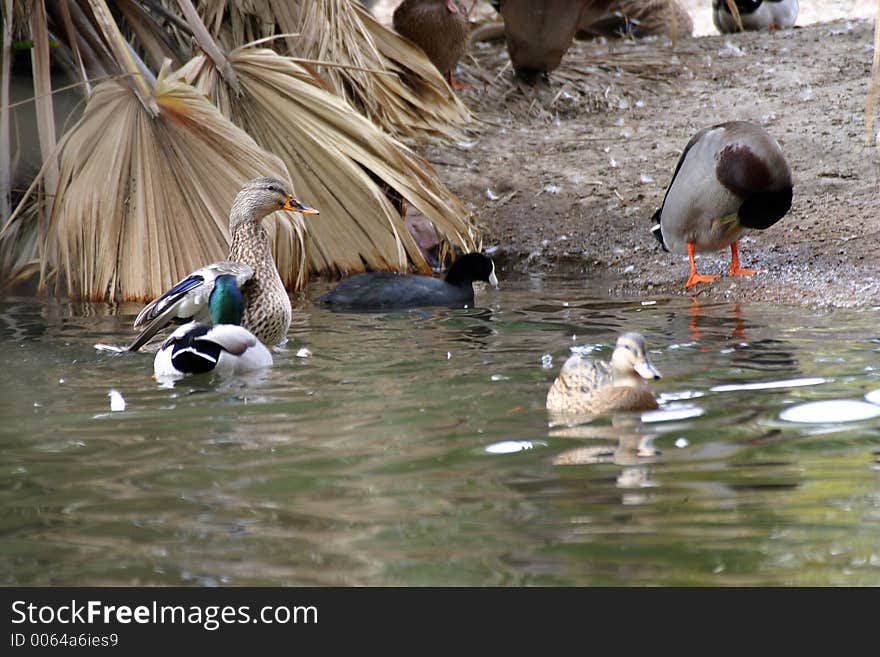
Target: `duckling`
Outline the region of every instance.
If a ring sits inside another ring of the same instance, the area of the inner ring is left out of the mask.
[[[292,314],[292,306],[277,269],[266,229],[262,225],[263,218],[276,210],[286,210],[308,215],[319,214],[318,210],[305,205],[294,199],[283,181],[268,177],[251,180],[238,193],[230,210],[231,245],[227,260],[211,264],[184,277],[169,290],[143,308],[133,323],[134,328],[145,326],[129,347],[128,351],[137,351],[158,332],[173,322],[199,321],[204,323],[210,321],[208,302],[216,278],[223,274],[232,274],[243,291],[246,302],[242,324],[265,344],[274,345],[283,340],[289,327]]]
[[[230,274],[222,274],[215,277],[208,301],[213,326],[198,322],[191,322],[178,328],[163,343],[154,360],[154,374],[157,378],[170,377],[176,378],[189,373],[198,374],[213,371],[222,374],[240,374],[271,366],[274,362],[271,353],[251,332],[239,325],[244,313],[246,301],[236,277]]]
[[[794,26],[797,18],[799,7],[798,0],[733,0],[739,12],[743,30],[774,30]],[[732,14],[726,0],[713,0],[713,22],[720,33],[734,33],[740,30],[736,20]]]
[[[694,253],[716,251],[729,246],[731,251],[730,275],[751,275],[760,271],[740,267],[738,241],[746,229],[767,229],[781,219],[791,208],[793,192],[791,173],[778,142],[757,124],[745,121],[732,121],[700,130],[687,144],[679,160],[661,206],[654,214],[652,231],[665,251],[689,255],[690,273],[685,289],[699,283],[710,282],[720,276],[699,274],[696,269]]]
[[[498,286],[494,265],[490,258],[480,253],[474,252],[459,257],[451,266],[444,279],[421,275],[401,274],[390,272],[369,272],[356,275],[342,281],[334,289],[318,298],[317,302],[336,308],[378,311],[433,306],[460,307],[472,307],[474,302],[473,281],[485,281],[494,287]]]
[[[465,86],[454,79],[453,70],[468,48],[470,27],[466,11],[458,0],[403,0],[394,11],[392,19],[394,28],[397,32],[420,46],[428,57],[453,88],[461,88]]]
[[[662,378],[648,358],[646,343],[642,335],[635,332],[628,332],[619,336],[610,363],[592,360],[582,355],[576,354],[568,358],[550,389],[546,401],[546,408],[552,412],[568,414],[591,414],[595,415],[616,412],[652,410],[658,408],[656,398],[645,381]]]
[[[572,43],[580,23],[590,23],[604,16],[614,0],[545,0],[539,3],[532,0],[501,0],[500,11],[504,20],[507,48],[513,68],[520,77],[530,82],[556,69]]]

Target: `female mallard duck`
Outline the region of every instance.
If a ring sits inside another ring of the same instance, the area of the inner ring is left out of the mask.
[[[613,0],[545,0],[539,3],[532,0],[501,0],[500,11],[504,19],[506,43],[511,62],[518,75],[527,80],[533,80],[538,76],[556,69],[572,43],[579,25],[583,23],[589,24],[605,15]]]
[[[799,5],[798,0],[734,0],[744,30],[772,30],[794,26],[798,15]],[[713,0],[713,22],[720,33],[733,33],[741,30],[728,5],[727,0]]]
[[[546,406],[549,411],[567,414],[600,414],[616,412],[652,410],[658,408],[656,398],[645,381],[662,378],[648,359],[645,340],[639,333],[629,332],[619,336],[610,363],[592,360],[582,355],[576,354],[568,358],[548,392]]]
[[[326,304],[332,307],[362,310],[380,310],[435,306],[460,307],[473,306],[474,298],[473,281],[485,281],[496,288],[498,284],[492,260],[484,255],[476,252],[463,255],[453,263],[444,279],[420,275],[401,274],[390,272],[369,272],[356,275],[342,281],[334,289],[318,298],[317,302]]]
[[[198,374],[212,372],[228,375],[236,375],[271,366],[273,362],[272,354],[251,332],[239,325],[245,311],[246,301],[235,274],[221,274],[215,277],[207,304],[213,325],[196,322],[192,322],[180,327],[163,343],[154,360],[154,373],[157,378],[178,377],[188,374]]]
[[[684,287],[714,280],[719,275],[704,275],[697,273],[694,257],[696,252],[718,251],[729,246],[731,251],[730,275],[750,275],[758,271],[740,267],[738,241],[746,229],[766,229],[781,219],[791,207],[793,192],[791,174],[779,144],[757,124],[744,121],[732,121],[701,130],[687,144],[679,160],[661,206],[652,217],[654,224],[652,230],[664,249],[675,253],[688,254],[690,261],[690,275]]]
[[[453,70],[458,61],[466,53],[469,43],[469,32],[470,28],[466,12],[458,0],[402,0],[393,13],[393,27],[397,32],[420,46],[431,61],[454,89],[463,86],[453,79]]]
[[[242,324],[266,345],[274,345],[282,341],[289,327],[292,313],[291,303],[276,267],[266,229],[262,225],[262,219],[272,212],[283,209],[309,215],[318,214],[318,210],[304,205],[292,197],[284,183],[274,178],[258,178],[247,183],[236,196],[230,211],[230,229],[232,240],[227,261],[218,262],[193,272],[145,307],[134,320],[134,328],[147,324],[128,349],[135,352],[158,332],[172,322],[196,321],[206,323],[211,321],[209,299],[218,276],[228,274],[234,276],[244,295],[245,305]]]

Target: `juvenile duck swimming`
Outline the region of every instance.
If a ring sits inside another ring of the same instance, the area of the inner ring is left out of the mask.
[[[558,413],[595,415],[616,412],[651,410],[658,408],[657,400],[645,381],[662,378],[648,358],[646,344],[642,334],[629,332],[619,336],[610,362],[596,361],[577,353],[568,358],[547,394],[546,406],[549,411]]]

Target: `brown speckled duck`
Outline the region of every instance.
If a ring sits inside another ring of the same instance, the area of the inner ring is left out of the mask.
[[[582,16],[578,31],[578,37],[594,35],[613,36],[630,36],[638,38],[651,35],[662,34],[673,37],[691,36],[693,32],[693,21],[686,9],[679,0],[615,0],[608,8],[608,13],[597,20],[593,12],[587,12]]]
[[[453,68],[468,49],[470,28],[466,11],[457,0],[403,0],[393,12],[393,27],[397,32],[420,46],[442,75],[446,77],[450,85],[456,88],[465,87],[453,79]]]
[[[230,211],[231,245],[227,261],[214,263],[193,272],[181,280],[165,293],[144,307],[135,320],[134,328],[146,325],[128,349],[135,352],[159,331],[171,323],[195,321],[210,324],[212,320],[209,304],[215,281],[219,276],[232,275],[244,294],[245,306],[241,324],[266,345],[272,346],[281,342],[285,337],[291,321],[292,309],[289,297],[277,269],[266,229],[262,225],[262,219],[274,211],[285,210],[308,215],[318,214],[318,210],[307,206],[294,199],[284,182],[267,177],[251,180],[237,194]]]
[[[583,355],[575,354],[568,358],[548,393],[546,404],[548,410],[555,413],[596,415],[617,412],[652,410],[658,408],[655,396],[645,381],[662,378],[648,359],[645,340],[641,334],[629,331],[619,336],[610,362],[595,361]]]
[[[514,69],[519,76],[530,81],[559,67],[562,58],[571,45],[579,25],[583,23],[590,23],[604,15],[614,0],[545,0],[538,2],[531,0],[501,0],[500,11],[504,19],[507,48]]]
[[[718,275],[698,274],[694,260],[696,252],[709,252],[731,247],[730,275],[750,275],[758,271],[740,267],[738,241],[747,229],[766,229],[781,219],[791,208],[793,191],[791,173],[778,142],[757,124],[745,121],[732,121],[700,130],[687,144],[679,160],[661,206],[654,214],[652,231],[665,250],[690,256],[690,275],[684,287],[713,281]]]

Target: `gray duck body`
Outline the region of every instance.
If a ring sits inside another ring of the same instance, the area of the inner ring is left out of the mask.
[[[776,223],[790,209],[792,189],[791,173],[778,142],[758,125],[744,121],[733,121],[706,128],[695,134],[683,151],[661,206],[655,215],[655,233],[665,248],[673,253],[686,254],[688,243],[693,243],[697,252],[718,251],[736,242],[748,228],[764,229]]]

